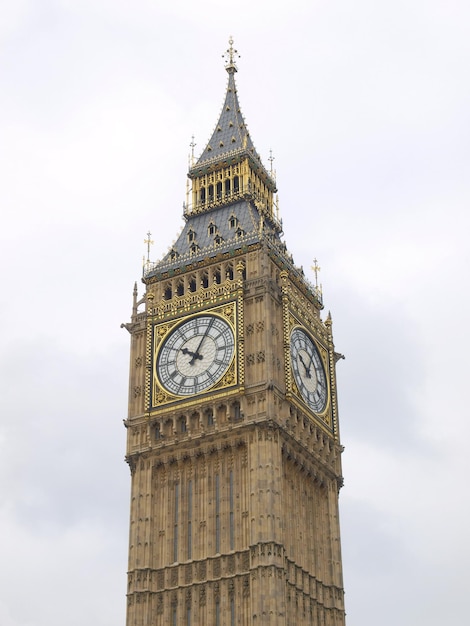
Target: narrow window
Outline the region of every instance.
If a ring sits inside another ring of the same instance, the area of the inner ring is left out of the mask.
[[[211,185],[209,185],[208,192],[209,198],[209,202],[213,202],[214,198],[214,187],[211,183]]]
[[[205,187],[202,187],[200,190],[200,200],[201,204],[204,204],[206,199],[206,191]]]
[[[189,605],[187,608],[187,626],[191,626],[191,608]]]
[[[220,601],[218,597],[215,602],[215,626],[220,626]]]
[[[230,179],[226,179],[225,182],[225,194],[226,196],[230,194],[231,183]]]
[[[202,275],[201,284],[203,288],[207,288],[209,286],[209,282],[208,273],[206,272]]]
[[[164,292],[164,299],[166,300],[170,300],[172,297],[172,291],[171,286],[167,286]]]
[[[178,283],[177,288],[177,295],[180,296],[184,295],[184,284],[182,281]]]
[[[188,526],[187,531],[188,531],[187,535],[188,543],[187,547],[188,555],[188,559],[192,559],[192,494],[193,488],[192,479],[188,483]]]
[[[213,426],[214,424],[213,410],[212,408],[208,408],[206,412],[207,426]]]
[[[213,277],[214,281],[216,284],[220,284],[221,282],[221,274],[220,269],[218,269],[214,271]]]
[[[235,626],[235,607],[234,598],[232,597],[230,601],[230,605],[231,621],[231,626]]]
[[[175,498],[174,521],[174,526],[173,549],[173,561],[176,562],[178,561],[178,529],[179,507],[179,483],[175,483]]]
[[[220,554],[220,483],[219,476],[218,473],[215,477],[215,529],[216,533],[215,544],[215,552]]]
[[[238,401],[233,403],[233,419],[235,420],[239,420],[241,417],[241,413],[240,404]]]
[[[237,176],[235,176],[233,180],[233,188],[234,192],[238,192],[239,190],[239,177]]]
[[[234,500],[233,477],[233,472],[234,471],[230,470],[229,477],[229,516],[230,538],[230,550],[234,550]]]
[[[180,421],[180,432],[182,433],[186,433],[187,431],[187,427],[186,418],[182,417]]]
[[[219,201],[222,197],[222,183],[220,182],[218,182],[216,187],[217,193],[217,198]]]
[[[216,225],[212,222],[211,222],[208,227],[208,234],[210,235],[214,235],[216,232]]]
[[[230,279],[228,280],[233,280],[233,267],[231,264],[227,266],[226,271],[226,278]]]
[[[190,292],[195,292],[196,290],[196,281],[194,277],[195,276],[192,276],[189,281],[189,288]]]

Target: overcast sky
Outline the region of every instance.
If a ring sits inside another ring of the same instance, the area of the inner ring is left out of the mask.
[[[213,131],[224,99],[226,80],[222,57],[231,34],[241,55],[237,83],[241,106],[255,144],[266,165],[272,148],[287,247],[312,280],[312,259],[318,258],[326,311],[332,310],[336,348],[347,356],[338,364],[340,413],[345,484],[340,497],[347,626],[434,626],[467,624],[470,549],[468,361],[469,352],[470,113],[470,5],[465,0],[313,0],[221,2],[217,0],[0,0],[0,253],[1,257],[0,356],[0,626],[124,626],[130,473],[124,462],[129,336],[119,325],[129,320],[134,280],[140,280],[145,234],[152,231],[152,261],[165,254],[181,227],[191,135],[199,155]]]

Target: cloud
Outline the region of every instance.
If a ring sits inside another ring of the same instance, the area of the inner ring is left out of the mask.
[[[146,232],[153,232],[152,261],[164,255],[181,226],[189,144],[194,133],[197,153],[203,149],[222,105],[226,77],[221,56],[231,33],[241,54],[237,82],[242,109],[256,145],[265,160],[273,147],[287,246],[310,279],[313,257],[319,259],[326,311],[332,309],[336,348],[347,356],[338,365],[340,423],[345,452],[341,510],[348,626],[463,623],[469,519],[465,479],[470,470],[465,445],[470,435],[466,407],[469,298],[467,291],[469,207],[468,160],[469,90],[465,80],[470,51],[466,27],[469,8],[459,1],[380,4],[373,2],[242,3],[236,12],[213,2],[167,4],[64,0],[52,3],[4,2],[0,29],[2,97],[0,123],[1,210],[0,257],[2,263],[0,376],[3,384],[0,399],[0,542],[5,564],[0,582],[0,622],[6,626],[54,626],[92,621],[97,626],[124,624],[129,474],[124,462],[129,336],[118,326],[129,318],[134,280],[143,294],[140,278]]]

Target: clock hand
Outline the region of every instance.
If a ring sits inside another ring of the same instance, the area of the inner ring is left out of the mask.
[[[211,319],[200,341],[195,353],[194,352],[189,364],[193,365],[196,359],[202,359],[203,357],[199,352],[205,339],[209,332],[210,328],[211,328],[215,318],[211,318]]]
[[[190,355],[193,359],[198,358],[196,359],[200,359],[204,358],[200,355],[191,351],[186,348],[184,348],[180,351],[185,355]]]
[[[310,362],[309,366],[310,364],[309,372],[312,366],[313,366],[315,370],[315,364],[313,358],[313,357],[310,353],[309,355],[310,361]]]
[[[307,367],[300,352],[299,352],[298,356],[300,361],[304,367],[306,373],[306,377],[311,378],[311,375],[310,368]]]

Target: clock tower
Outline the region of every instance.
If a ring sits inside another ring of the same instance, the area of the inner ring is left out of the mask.
[[[135,287],[131,322],[125,325],[131,335],[129,411],[127,420],[127,459],[132,473],[127,604],[127,626],[344,626],[345,620],[338,506],[338,493],[342,484],[335,365],[338,355],[334,350],[331,316],[322,317],[322,297],[319,289],[308,281],[281,239],[282,229],[276,205],[276,182],[258,155],[240,109],[235,81],[237,55],[230,39],[226,67],[228,82],[224,104],[214,131],[201,156],[191,164],[188,175],[192,185],[192,197],[184,209],[184,229],[163,259],[144,268],[145,293],[140,301]]]

